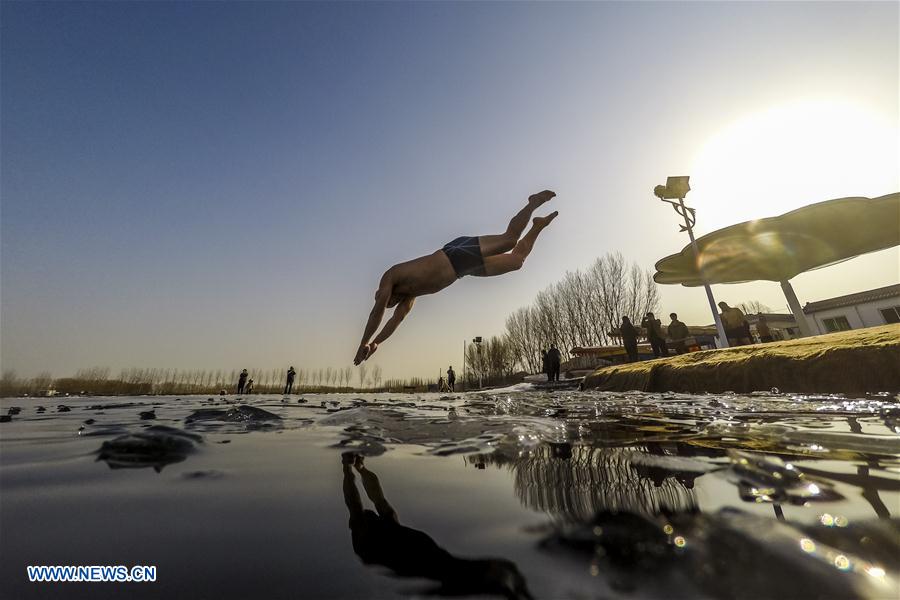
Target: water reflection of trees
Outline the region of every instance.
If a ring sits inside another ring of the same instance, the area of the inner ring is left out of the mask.
[[[650,453],[647,448],[637,447],[626,449],[553,444],[540,446],[526,453],[512,456],[499,452],[488,455],[474,455],[466,458],[467,463],[477,466],[488,464],[501,468],[508,468],[513,472],[515,492],[523,505],[534,510],[547,512],[564,520],[587,520],[598,512],[619,512],[623,511],[653,515],[666,511],[692,511],[698,508],[693,488],[692,476],[658,468],[642,468],[632,463],[631,459],[636,452]]]

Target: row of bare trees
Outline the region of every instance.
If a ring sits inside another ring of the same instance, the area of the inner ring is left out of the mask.
[[[567,272],[561,280],[538,293],[532,303],[515,311],[507,318],[505,332],[501,335],[486,339],[481,345],[471,344],[466,348],[467,379],[481,375],[491,381],[508,380],[516,371],[539,372],[542,368],[542,353],[554,344],[565,356],[572,348],[612,344],[609,332],[619,326],[623,315],[638,323],[647,312],[655,312],[659,302],[658,290],[650,272],[633,263],[628,263],[619,252],[601,256],[586,269]]]
[[[656,311],[659,301],[659,292],[650,272],[633,263],[628,263],[620,253],[611,253],[600,257],[586,269],[566,273],[562,280],[540,292],[531,305],[519,309],[507,318],[505,338],[518,365],[531,372],[541,371],[541,353],[554,344],[566,355],[572,348],[612,344],[609,332],[618,327],[623,316],[627,316],[634,322],[639,322],[644,314]]]
[[[18,378],[14,370],[5,370],[0,377],[0,396],[44,395],[53,390],[61,394],[76,394],[85,393],[97,395],[146,394],[217,394],[221,389],[229,393],[234,391],[239,375],[239,370],[201,370],[142,368],[122,369],[117,376],[112,376],[109,367],[93,367],[78,370],[74,376],[54,379],[48,371],[31,378]],[[363,365],[354,372],[353,367],[336,368],[328,367],[312,369],[302,368],[296,371],[294,392],[332,391],[358,389],[379,389],[382,383],[383,375],[380,365],[369,366]],[[248,377],[254,381],[254,392],[259,393],[278,393],[282,391],[286,381],[286,368],[264,369],[248,369]]]

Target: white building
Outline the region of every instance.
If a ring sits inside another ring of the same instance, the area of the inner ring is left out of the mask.
[[[890,323],[900,323],[900,284],[899,284],[814,302],[807,303],[803,309],[813,330],[821,334],[838,331],[878,326]]]
[[[760,316],[764,316],[771,334],[776,341],[781,340],[795,339],[801,337],[799,328],[793,315],[789,313],[764,313],[752,314],[753,313],[744,315],[752,328],[753,333],[757,333],[756,326],[760,319]]]

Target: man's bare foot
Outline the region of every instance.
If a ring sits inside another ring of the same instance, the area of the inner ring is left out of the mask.
[[[529,204],[535,208],[543,204],[551,199],[556,196],[556,193],[550,190],[545,190],[538,193],[531,195],[528,200]]]
[[[544,217],[536,217],[532,220],[535,227],[543,228],[550,224],[550,222],[558,216],[558,211],[555,211]]]

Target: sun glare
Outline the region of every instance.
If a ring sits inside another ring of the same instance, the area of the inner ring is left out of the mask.
[[[776,107],[744,117],[724,128],[701,149],[693,163],[689,202],[698,209],[698,228],[701,233],[746,220],[777,215],[811,203],[847,196],[876,196],[897,191],[900,186],[897,121],[857,105],[843,102],[801,101]]]

